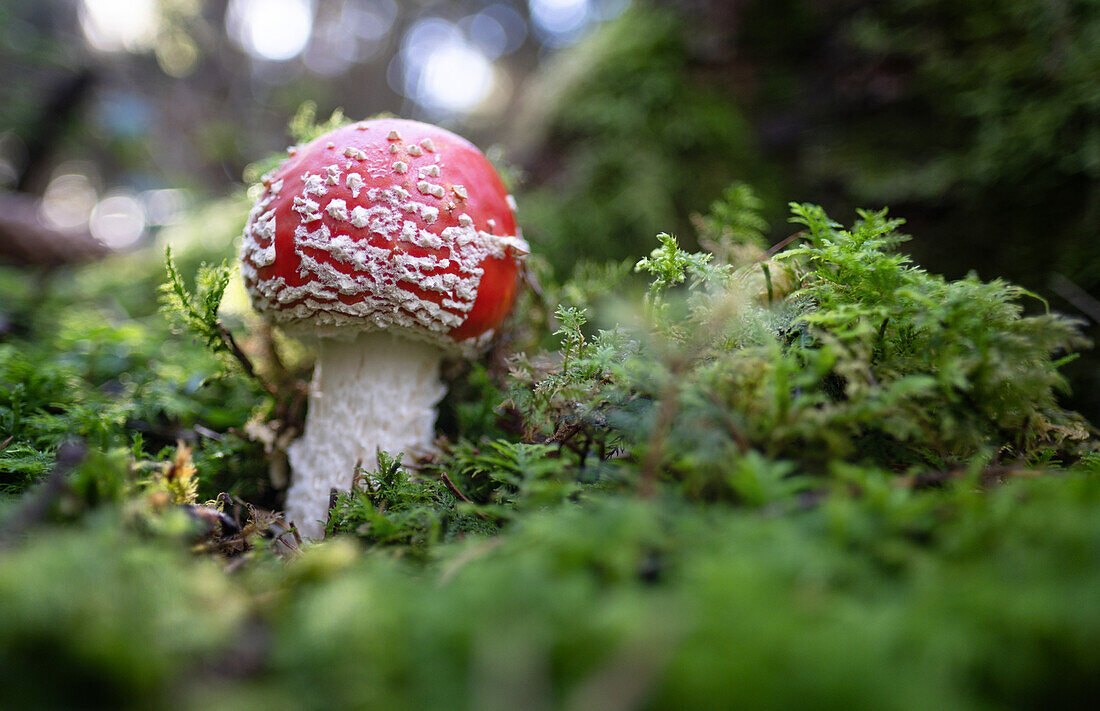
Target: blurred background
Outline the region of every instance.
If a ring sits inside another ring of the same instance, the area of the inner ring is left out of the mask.
[[[733,180],[749,182],[763,199],[775,242],[793,232],[784,217],[788,200],[822,203],[839,221],[853,220],[855,208],[890,206],[916,238],[906,246],[921,266],[954,278],[975,270],[982,279],[1009,278],[1048,300],[1054,309],[1082,320],[1093,341],[1100,333],[1100,4],[1097,0],[648,0],[210,0],[6,0],[0,7],[0,265],[48,282],[75,263],[92,261],[118,273],[115,251],[159,264],[166,240],[209,259],[232,255],[247,210],[246,169],[289,144],[287,122],[304,102],[313,102],[321,119],[338,107],[353,119],[385,112],[442,124],[469,137],[505,167],[519,200],[521,221],[548,278],[565,278],[580,261],[635,260],[650,251],[657,231],[674,232],[692,246],[691,215],[705,210]],[[1066,366],[1074,387],[1069,404],[1100,421],[1100,360],[1092,353]],[[0,306],[0,333],[13,326],[15,308]]]

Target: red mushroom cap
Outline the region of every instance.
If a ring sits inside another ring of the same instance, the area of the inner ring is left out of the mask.
[[[353,331],[392,330],[451,349],[471,351],[488,341],[511,307],[515,295],[519,265],[529,251],[515,222],[514,203],[492,165],[474,145],[449,131],[420,122],[380,118],[346,126],[324,135],[304,146],[288,149],[289,159],[263,178],[264,191],[251,212],[244,233],[241,261],[243,278],[255,308],[273,322],[328,336],[348,327]]]

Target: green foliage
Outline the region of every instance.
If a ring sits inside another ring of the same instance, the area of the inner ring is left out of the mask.
[[[1100,26],[1100,13],[1092,2],[1072,2],[1059,6],[1020,2],[972,2],[965,21],[927,22],[931,18],[948,18],[954,6],[943,0],[920,0],[895,4],[877,16],[868,16],[853,26],[851,36],[856,47],[875,53],[892,52],[910,59],[918,68],[919,90],[936,91],[942,111],[973,130],[973,141],[962,150],[956,167],[964,177],[983,183],[1015,183],[1039,166],[1065,174],[1100,176],[1100,130],[1095,126],[1100,107],[1095,95],[1097,62],[1094,36]],[[1028,185],[1036,186],[1032,175]]]
[[[162,307],[165,314],[183,324],[202,339],[210,352],[222,357],[223,363],[234,361],[249,377],[274,397],[276,393],[273,387],[265,382],[255,370],[251,360],[239,346],[231,332],[219,319],[219,309],[233,270],[225,262],[213,267],[203,263],[199,265],[195,281],[195,292],[190,293],[173,261],[170,245],[165,251],[165,263],[168,279],[160,288]]]
[[[559,306],[556,314],[562,325],[556,333],[561,339],[560,366],[550,357],[534,358],[519,353],[510,361],[508,398],[505,404],[521,414],[527,438],[555,441],[563,445],[569,444],[583,460],[590,449],[595,446],[603,453],[614,447],[616,435],[606,427],[606,412],[613,398],[617,401],[629,395],[616,388],[615,371],[635,346],[622,331],[600,331],[594,340],[589,340],[583,330],[587,322],[584,312],[573,307]]]
[[[668,235],[658,235],[661,245],[636,268],[651,273],[650,306],[634,328],[586,337],[584,312],[559,307],[561,359],[518,357],[513,361],[508,405],[521,412],[529,438],[569,442],[582,458],[596,443],[606,452],[607,443],[641,463],[641,471],[617,473],[628,478],[658,476],[680,483],[688,495],[763,503],[806,486],[786,481],[797,470],[829,474],[842,460],[904,471],[911,467],[949,470],[1027,462],[1045,465],[1074,460],[1089,449],[1087,423],[1057,406],[1056,393],[1067,385],[1058,370],[1064,355],[1084,344],[1074,322],[1053,314],[1025,315],[1019,302],[1029,292],[999,281],[985,283],[972,276],[953,282],[926,273],[894,249],[908,238],[897,231],[903,221],[888,218],[886,212],[863,212],[851,229],[845,230],[818,206],[792,204],[792,221],[805,227],[802,244],[771,260],[799,281],[783,298],[763,297],[744,276],[755,272],[710,266],[708,254],[686,252]]]
[[[793,220],[807,226],[811,245],[788,252],[790,258],[804,258],[811,271],[804,292],[817,307],[802,318],[813,333],[839,352],[854,356],[852,365],[839,364],[848,396],[867,386],[886,394],[893,386],[906,390],[908,426],[924,431],[927,443],[940,457],[964,456],[990,446],[1021,457],[1044,446],[1087,437],[1082,420],[1057,408],[1054,393],[1067,386],[1055,358],[1085,344],[1075,323],[1057,315],[1024,316],[1019,301],[1030,293],[998,280],[985,284],[972,275],[952,283],[910,266],[908,258],[891,251],[904,237],[895,231],[902,221],[888,219],[885,212],[862,212],[852,231],[841,230],[816,207],[792,205]]]
[[[4,571],[0,586],[0,685],[4,686],[6,703],[44,709],[87,707],[131,708],[169,705],[173,696],[168,682],[202,659],[213,662],[219,652],[229,649],[245,618],[245,594],[222,575],[213,561],[198,562],[172,540],[142,540],[125,531],[114,516],[89,521],[79,530],[37,536],[17,551],[2,553]]]
[[[377,471],[369,473],[358,470],[352,490],[338,494],[326,525],[326,535],[331,536],[340,533],[353,533],[363,541],[378,546],[399,544],[404,548],[423,555],[429,547],[468,532],[490,532],[496,529],[483,523],[471,513],[458,510],[456,497],[439,478],[427,479],[411,476],[401,464],[402,454],[392,457],[380,450]]]
[[[72,516],[94,508],[114,504],[119,504],[134,494],[136,482],[131,469],[131,462],[125,449],[117,447],[106,451],[92,450],[77,466],[67,481],[67,494],[59,505],[60,513],[65,516]]]
[[[933,270],[957,276],[978,268],[985,277],[1000,276],[1049,295],[1066,295],[1056,284],[1066,278],[1093,296],[1100,290],[1100,256],[1095,233],[1100,206],[1100,55],[1095,49],[1100,32],[1100,5],[1090,0],[1044,3],[1027,0],[890,0],[864,4],[766,0],[749,3],[729,45],[739,47],[762,81],[760,91],[738,92],[746,113],[756,116],[760,132],[768,132],[771,119],[800,130],[784,135],[776,155],[789,177],[787,192],[811,197],[835,210],[853,204],[891,204],[904,211],[927,237],[912,245],[918,260]],[[1071,370],[1081,386],[1071,401],[1095,419],[1100,412],[1098,356],[1088,353]],[[1077,309],[1071,298],[1054,302],[1059,309]],[[1095,339],[1098,333],[1095,323],[1088,332]]]
[[[497,440],[484,440],[476,445],[466,441],[457,443],[445,461],[445,466],[467,490],[467,496],[482,504],[473,509],[485,520],[510,520],[523,513],[562,503],[579,494],[583,487],[577,482],[570,458],[558,456],[557,447],[546,444],[535,444]]]
[[[335,501],[326,542],[295,545],[250,504],[278,509],[281,447],[297,425],[291,400],[224,366],[259,353],[263,374],[277,372],[265,330],[234,309],[229,270],[199,264],[226,258],[246,212],[242,196],[194,212],[167,258],[166,310],[185,334],[150,309],[162,259],[150,250],[40,282],[0,269],[0,684],[6,701],[24,708],[627,708],[1024,708],[1072,706],[1096,695],[1100,653],[1100,457],[1094,430],[1059,403],[1063,366],[1084,343],[1076,326],[1007,282],[936,277],[899,252],[902,221],[866,210],[848,227],[815,205],[791,204],[797,234],[766,250],[765,203],[746,184],[732,185],[689,232],[685,214],[703,207],[732,177],[755,170],[748,124],[686,70],[709,61],[668,13],[640,7],[588,40],[540,111],[561,176],[519,203],[552,267],[531,262],[543,291],[525,295],[496,353],[466,370],[448,397],[436,454],[423,462],[386,456]],[[887,116],[894,132],[870,131],[873,110],[852,111],[817,134],[827,147],[792,172],[852,191],[970,206],[958,227],[983,250],[1088,220],[1080,179],[1092,175],[1091,56],[1082,50],[1095,19],[1085,5],[980,3],[977,17],[935,0],[837,7],[869,50],[898,54],[917,67],[916,100]],[[780,2],[784,23],[766,41],[804,54],[822,17],[798,2]],[[949,126],[937,151],[913,150],[907,141],[929,125],[919,97]],[[63,441],[82,439],[88,452],[63,478],[48,477]],[[910,32],[880,15],[939,14],[938,33]],[[306,106],[291,124],[296,141],[329,128]],[[761,94],[783,93],[784,76],[759,76]],[[247,547],[208,528],[238,526]],[[820,107],[817,94],[790,92],[801,105]],[[639,241],[664,228],[649,258]],[[220,511],[187,505],[219,494]],[[1038,162],[1039,192],[1021,177]],[[868,160],[882,170],[870,173],[850,168]],[[1052,92],[1051,106],[1028,98]]]
[[[747,183],[735,182],[724,191],[721,199],[711,204],[709,213],[696,221],[700,234],[700,243],[724,262],[731,262],[739,246],[765,247],[769,225],[761,213],[765,206],[764,202]]]
[[[547,66],[535,87],[529,113],[515,123],[525,128],[525,139],[545,147],[531,177],[540,187],[518,196],[526,230],[560,275],[567,273],[574,264],[578,243],[589,260],[622,259],[642,252],[641,238],[663,229],[687,233],[687,214],[705,209],[707,201],[734,178],[764,179],[747,120],[724,96],[691,80],[686,70],[692,61],[686,39],[690,32],[671,10],[640,3]]]
[[[1100,254],[1095,228],[1100,218],[1100,54],[1095,50],[1100,34],[1100,4],[1090,0],[1043,3],[1026,0],[888,0],[870,3],[823,3],[810,0],[755,0],[728,6],[731,22],[713,22],[717,10],[682,12],[686,22],[696,18],[694,48],[703,57],[694,76],[699,82],[727,87],[754,126],[785,179],[784,194],[804,196],[838,214],[852,205],[893,205],[918,226],[922,237],[910,247],[919,263],[934,271],[956,277],[977,269],[985,279],[1001,276],[1047,297],[1058,310],[1087,315],[1091,308],[1074,296],[1077,288],[1094,296],[1100,292]],[[1066,369],[1078,386],[1067,401],[1094,420],[1100,419],[1100,356],[1093,350]],[[1092,317],[1085,333],[1095,341],[1100,335],[1100,323]],[[727,55],[715,57],[713,47],[737,48]]]
[[[293,139],[300,144],[307,143],[324,134],[348,124],[351,120],[344,116],[342,109],[336,109],[327,120],[320,123],[316,123],[316,103],[312,101],[306,101],[301,104],[294,116],[288,124],[288,131]]]
[[[674,285],[682,284],[689,275],[697,282],[707,277],[706,265],[711,261],[714,255],[703,253],[688,253],[680,249],[676,239],[664,232],[656,236],[661,246],[653,250],[648,258],[641,259],[634,268],[636,272],[649,272],[653,277],[647,297],[651,303],[655,302],[661,293]]]
[[[819,706],[842,708],[1024,708],[1054,700],[1070,705],[1094,692],[1100,624],[1092,600],[1099,582],[1100,486],[1093,476],[1044,477],[981,493],[970,480],[923,492],[899,489],[880,473],[853,470],[816,508],[788,515],[612,497],[558,507],[525,517],[496,539],[477,538],[439,548],[434,560],[414,568],[334,541],[314,548],[286,566],[258,559],[245,574],[224,575],[208,560],[187,556],[170,538],[137,537],[110,517],[47,536],[0,556],[7,574],[0,581],[0,671],[10,698],[36,708],[113,704],[117,708],[237,708],[278,702],[297,708],[370,705],[386,708],[556,707],[584,703],[604,709],[626,695],[649,708],[710,708],[720,704],[787,709],[813,697]]]
[[[7,445],[0,452],[0,493],[7,495],[18,494],[46,473],[51,466],[55,450],[63,440],[80,437],[104,449],[121,443],[122,432],[129,410],[128,404],[115,401],[90,387],[79,376],[76,368],[58,361],[42,361],[10,344],[0,344],[0,426]]]
[[[51,469],[58,446],[68,439],[82,439],[93,451],[92,458],[133,448],[132,461],[155,460],[168,456],[179,439],[191,441],[214,434],[195,457],[202,465],[198,474],[203,498],[213,497],[220,490],[260,492],[256,477],[266,480],[266,464],[257,445],[236,436],[218,434],[232,427],[242,427],[257,407],[255,385],[241,378],[225,378],[224,357],[214,355],[204,345],[173,333],[166,319],[148,306],[156,301],[150,287],[141,299],[122,297],[113,277],[90,276],[90,271],[128,272],[144,279],[146,272],[165,269],[154,249],[140,263],[136,254],[53,281],[25,313],[26,329],[4,337],[0,345],[0,445],[0,492],[7,498],[23,493]],[[203,341],[214,334],[214,315],[228,274],[209,271],[199,280],[202,299],[183,290],[189,302],[178,310],[203,327]],[[116,494],[99,496],[99,488],[125,495],[115,484],[96,480],[115,477],[118,470],[98,469],[79,490],[88,492],[88,503],[115,501]],[[10,271],[0,281],[0,303],[19,303],[15,296],[27,293],[29,279],[16,278]],[[176,286],[182,286],[182,275],[176,270]],[[81,510],[80,494],[72,502]]]
[[[635,263],[633,259],[619,261],[601,262],[582,260],[575,264],[569,277],[557,290],[554,302],[555,307],[565,305],[580,308],[585,308],[595,305],[597,301],[613,295],[624,286],[628,276],[632,271]]]
[[[433,457],[410,462],[380,451],[375,472],[358,471],[353,490],[336,495],[324,542],[297,545],[251,503],[279,506],[265,475],[280,462],[276,439],[290,410],[223,365],[236,343],[219,317],[230,288],[227,268],[198,266],[194,289],[168,253],[165,315],[95,315],[115,288],[55,294],[25,319],[34,339],[8,335],[0,345],[0,425],[13,439],[0,451],[7,496],[0,516],[0,683],[21,706],[208,709],[261,707],[500,708],[668,708],[832,706],[843,708],[1012,707],[1049,701],[1053,678],[1066,703],[1095,691],[1100,625],[1092,600],[1100,580],[1100,459],[1088,425],[1058,404],[1062,362],[1082,341],[1073,322],[1022,310],[1029,292],[1002,282],[929,275],[896,250],[906,238],[885,211],[863,211],[848,229],[811,204],[790,205],[799,234],[766,252],[754,239],[763,221],[750,189],[735,186],[696,223],[723,255],[689,251],[666,233],[634,269],[651,281],[648,293],[628,285],[630,264],[581,265],[567,284],[549,283],[514,316],[515,342],[546,343],[550,351],[506,352],[471,367],[450,394],[449,423]],[[58,445],[75,434],[89,450],[62,482],[32,487],[51,468]],[[218,496],[218,509],[192,505],[226,491],[246,499]],[[243,321],[242,344],[262,343]],[[166,314],[196,339],[171,332]]]
[[[218,311],[231,275],[231,269],[225,261],[217,266],[201,265],[195,279],[195,292],[190,293],[173,261],[170,245],[165,250],[165,263],[168,279],[161,287],[161,297],[164,310],[183,324],[204,340],[208,348],[218,354],[228,351],[228,346],[218,319]]]

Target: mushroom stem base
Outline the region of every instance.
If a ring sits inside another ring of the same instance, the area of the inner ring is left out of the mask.
[[[376,452],[380,449],[391,454],[425,452],[433,441],[436,405],[445,391],[438,375],[442,352],[434,346],[382,332],[361,334],[350,342],[323,338],[311,386],[307,419],[303,436],[291,444],[288,450],[293,480],[287,496],[287,515],[305,538],[321,538],[328,515],[330,489],[350,490],[358,462],[367,473],[377,470]]]

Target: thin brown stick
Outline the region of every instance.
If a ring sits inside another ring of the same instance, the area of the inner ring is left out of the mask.
[[[462,501],[470,504],[474,504],[474,502],[464,495],[445,472],[441,472],[440,475],[441,479],[454,494]]]
[[[460,500],[473,506],[477,505],[465,495],[460,490],[445,472],[440,472],[440,478],[445,484]],[[475,509],[475,514],[484,520],[489,520],[489,517],[482,512]]]
[[[277,397],[278,393],[274,386],[269,383],[262,377],[256,371],[250,358],[240,347],[232,334],[222,322],[218,320],[217,327],[224,342],[229,349],[234,358],[238,361],[248,376],[260,384],[267,393],[273,397]]]
[[[791,235],[767,250],[761,258],[756,261],[760,262],[765,261],[772,257],[794,241],[805,236],[805,231],[801,231]]]
[[[5,439],[3,443],[0,443],[0,451],[6,449],[14,439],[14,434]]]
[[[543,296],[543,291],[534,274],[526,267],[526,263],[525,262],[521,269],[521,275],[524,282],[532,291],[535,295],[541,299]]]
[[[279,352],[274,339],[273,330],[271,326],[265,322],[260,329],[259,333],[266,355],[271,362],[272,366],[277,373],[285,374],[286,370],[285,364]]]

